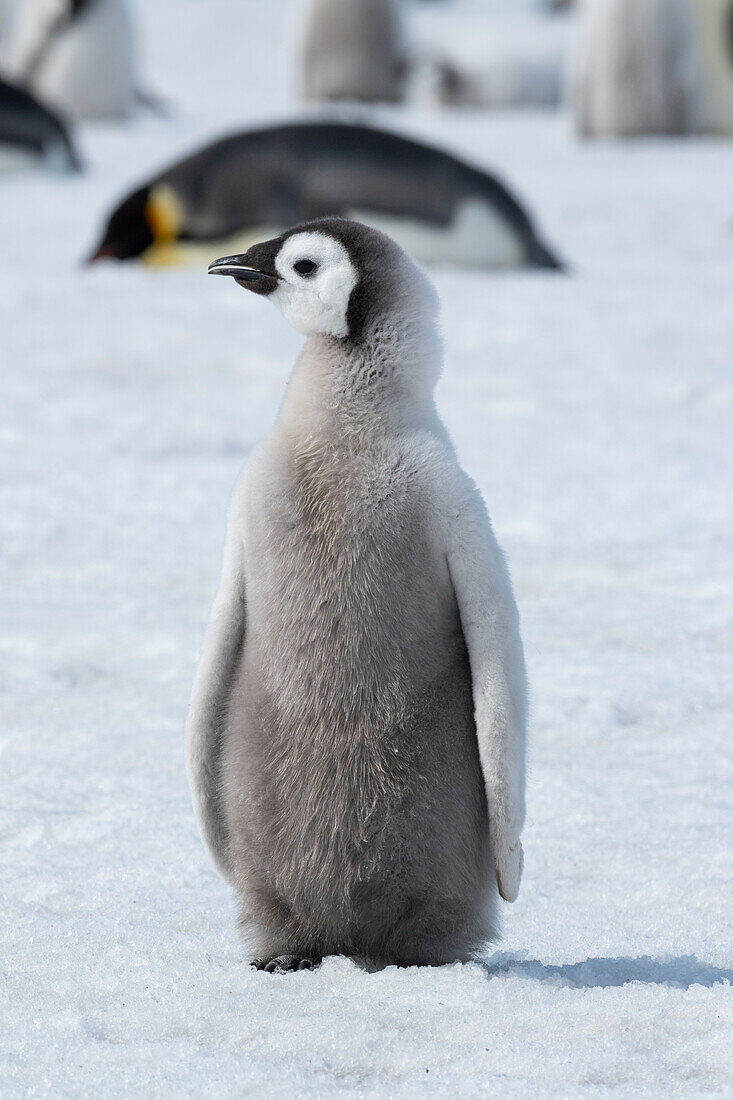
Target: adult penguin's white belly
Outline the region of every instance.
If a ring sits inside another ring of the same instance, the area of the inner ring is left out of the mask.
[[[78,118],[125,117],[133,110],[135,98],[134,32],[127,0],[88,0],[77,14],[64,21],[49,21],[46,0],[25,0],[8,46],[8,61],[11,71],[26,82],[38,97],[66,116]]]

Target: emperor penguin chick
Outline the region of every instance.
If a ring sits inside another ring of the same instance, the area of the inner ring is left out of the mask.
[[[391,239],[359,223],[333,218],[307,223],[208,268],[273,301],[306,339],[273,429],[248,460],[232,499],[221,585],[204,643],[187,725],[187,765],[200,831],[213,861],[236,890],[253,964],[268,970],[304,968],[333,953],[367,958],[378,964],[440,964],[471,958],[498,934],[497,891],[508,901],[516,899],[522,870],[520,835],[524,819],[525,675],[517,612],[506,568],[478,490],[461,468],[435,407],[433,393],[441,362],[436,295],[425,277]]]
[[[299,65],[302,95],[307,100],[349,100],[365,102],[398,102],[404,98],[406,67],[406,54],[400,8],[397,0],[305,0],[302,21]]]

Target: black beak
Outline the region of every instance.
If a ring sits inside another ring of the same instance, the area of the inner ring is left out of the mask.
[[[257,293],[267,294],[274,290],[278,280],[273,274],[259,270],[246,263],[247,258],[246,254],[223,257],[212,262],[208,268],[208,274],[215,275],[224,275],[233,277],[238,284]]]
[[[244,281],[253,281],[266,277],[265,273],[248,266],[244,262],[245,257],[241,255],[222,257],[214,261],[208,266],[208,274],[228,275]]]
[[[239,256],[223,256],[209,265],[209,275],[229,275],[246,290],[252,290],[256,294],[271,294],[279,282],[277,276],[269,272],[260,271],[260,267],[252,267],[252,264],[247,262],[249,253]]]

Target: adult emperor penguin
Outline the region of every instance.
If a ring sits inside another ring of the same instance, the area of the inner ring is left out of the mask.
[[[239,251],[298,222],[324,216],[352,217],[387,232],[420,261],[492,268],[531,266],[557,268],[561,265],[539,237],[528,214],[498,178],[442,150],[375,127],[334,122],[302,122],[237,133],[208,146],[135,189],[113,210],[92,258],[140,259],[155,265],[185,262],[192,256],[200,263],[202,242],[216,242],[216,248]]]
[[[37,101],[26,91],[0,79],[0,171],[33,161],[54,169],[79,171],[80,161],[65,124],[52,112]]]
[[[517,897],[523,862],[520,834],[524,818],[525,676],[517,613],[508,574],[478,490],[461,468],[434,404],[433,389],[441,363],[434,292],[425,277],[389,238],[359,223],[324,218],[211,264],[210,273],[231,276],[245,289],[269,298],[306,338],[273,430],[250,458],[235,491],[230,511],[222,580],[204,644],[187,723],[187,764],[201,835],[217,867],[236,890],[251,960],[269,971],[308,968],[327,954],[342,953],[384,963],[434,965],[471,958],[497,934],[497,891],[510,902]]]
[[[24,85],[43,101],[62,113],[74,118],[123,118],[131,113],[136,102],[135,41],[131,12],[127,0],[22,0],[11,27],[8,43],[4,50],[4,71],[13,80]]]
[[[300,30],[299,66],[303,97],[309,100],[347,100],[367,102],[398,101],[403,98],[406,73],[406,60],[403,30],[397,0],[303,0],[302,26]]]

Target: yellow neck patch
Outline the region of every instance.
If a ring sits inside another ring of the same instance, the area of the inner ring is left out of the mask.
[[[252,245],[277,235],[278,229],[264,227],[245,231],[227,238],[208,241],[183,241],[170,238],[166,239],[159,238],[144,251],[139,260],[148,267],[204,267],[219,256],[244,252]]]
[[[154,239],[154,245],[169,243],[177,239],[184,224],[184,211],[180,200],[171,187],[165,184],[158,184],[152,189],[145,208],[145,217]]]

